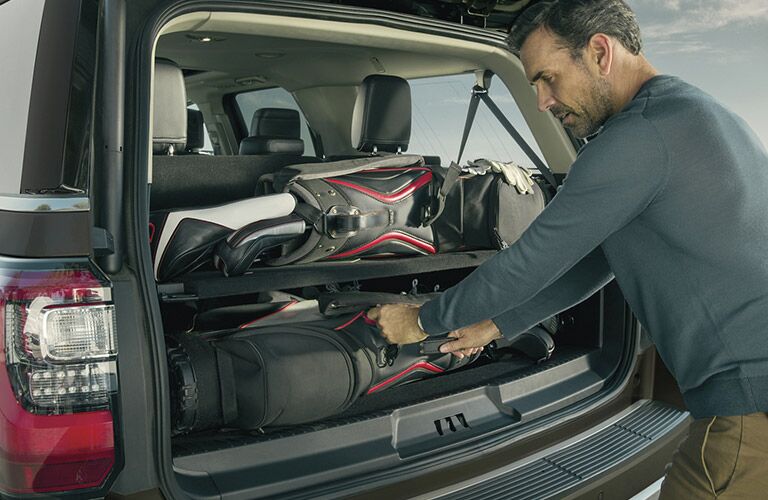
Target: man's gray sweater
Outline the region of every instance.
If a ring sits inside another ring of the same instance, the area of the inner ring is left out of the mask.
[[[745,122],[705,93],[673,76],[657,76],[646,82],[625,109],[608,119],[599,134],[582,149],[558,194],[516,243],[495,255],[455,287],[423,306],[419,316],[425,331],[434,336],[491,318],[506,336],[515,336],[542,320],[585,299],[608,282],[614,275],[627,301],[656,344],[658,352],[680,385],[686,403],[694,418],[768,412],[768,152]]]

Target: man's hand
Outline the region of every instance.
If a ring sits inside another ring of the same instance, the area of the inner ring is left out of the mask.
[[[370,309],[367,314],[368,317],[376,321],[381,331],[382,336],[391,344],[410,344],[420,342],[427,338],[427,334],[418,326],[418,317],[420,306],[415,304],[386,304]]]
[[[440,346],[440,351],[444,353],[451,353],[461,359],[465,356],[470,356],[482,351],[483,347],[496,339],[501,338],[501,333],[496,326],[491,320],[485,320],[470,326],[449,333],[448,337],[458,339],[450,342],[447,342]]]

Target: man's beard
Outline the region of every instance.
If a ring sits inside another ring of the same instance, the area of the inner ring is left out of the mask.
[[[562,121],[570,114],[569,124],[563,123],[565,127],[569,128],[574,136],[578,138],[586,138],[596,133],[613,113],[610,97],[610,88],[607,82],[601,79],[593,79],[588,92],[588,101],[576,100],[579,111],[566,105],[556,105],[551,108],[552,113]]]

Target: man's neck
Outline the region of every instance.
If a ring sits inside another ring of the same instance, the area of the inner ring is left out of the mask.
[[[613,102],[614,108],[614,112],[618,112],[626,106],[637,94],[642,86],[649,80],[659,73],[642,54],[640,55],[631,57],[626,60],[619,71],[615,73],[617,77],[614,83],[614,97]]]

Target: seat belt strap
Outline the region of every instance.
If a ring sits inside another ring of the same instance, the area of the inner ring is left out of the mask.
[[[485,103],[497,119],[531,160],[547,181],[553,188],[557,189],[557,183],[553,174],[546,164],[545,164],[521,136],[488,94],[488,91],[476,85],[473,89],[473,99],[476,94]],[[468,132],[465,125],[465,136]]]
[[[477,86],[473,87],[470,101],[467,114],[459,151],[456,163],[460,165],[463,154],[470,131],[477,112],[481,97],[478,91],[476,91],[482,87]],[[488,92],[483,89],[484,92]]]
[[[458,156],[456,162],[452,162],[444,177],[443,182],[436,196],[436,203],[424,209],[422,220],[425,227],[431,225],[443,212],[446,198],[458,180],[461,173],[460,161],[463,155],[470,131],[475,118],[481,100],[486,104],[497,119],[531,160],[552,187],[557,190],[557,182],[551,171],[526,142],[493,101],[488,94],[488,90],[476,84],[472,90],[472,94],[466,118]]]

